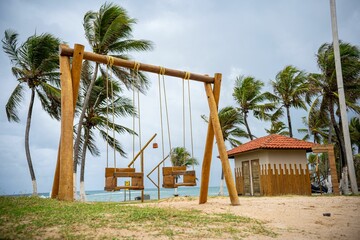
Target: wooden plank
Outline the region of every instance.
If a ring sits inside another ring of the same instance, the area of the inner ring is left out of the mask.
[[[121,178],[122,177],[140,178],[144,178],[143,177],[144,174],[140,172],[114,172],[113,175],[115,177]]]
[[[108,59],[106,55],[102,55],[90,52],[84,52],[84,59],[100,63],[108,64]],[[114,58],[113,66],[119,66],[132,69],[138,64],[136,62],[118,58]],[[214,78],[204,75],[194,73],[190,73],[189,79],[206,83],[214,83]],[[165,68],[161,68],[165,70],[163,73],[164,75],[182,78],[184,79],[188,73],[186,71],[182,71],[173,69]],[[139,63],[140,65],[139,70],[142,71],[150,72],[158,74],[160,73],[161,67],[153,65],[143,63]],[[60,56],[72,56],[75,51],[67,46],[60,46]]]
[[[236,191],[234,179],[232,173],[229,162],[222,132],[218,116],[217,105],[211,87],[211,83],[205,83],[204,87],[208,98],[208,103],[210,110],[210,116],[212,121],[214,132],[221,161],[224,174],[225,180],[229,194],[230,200],[232,205],[240,205],[239,199]]]
[[[176,188],[176,187],[185,186],[196,186],[196,183],[187,183],[183,182],[185,183],[177,183],[173,186]]]
[[[135,168],[105,168],[105,177],[113,177],[115,172],[135,172]]]
[[[59,189],[58,198],[59,200],[72,201],[74,200],[73,187],[73,118],[74,114],[73,107],[73,94],[71,74],[70,67],[70,61],[69,57],[60,56],[60,69],[61,91],[61,141],[60,156]]]
[[[142,186],[116,186],[115,188],[114,186],[114,191],[123,190],[123,189],[130,190],[142,190],[145,188]]]
[[[203,204],[207,202],[208,190],[209,186],[210,172],[212,155],[214,140],[214,131],[211,118],[209,116],[209,120],[206,140],[204,152],[203,162],[202,165],[200,189],[199,204]],[[220,95],[221,83],[221,78],[222,78],[221,74],[216,73],[214,79],[213,92],[215,100],[216,106],[218,107]]]

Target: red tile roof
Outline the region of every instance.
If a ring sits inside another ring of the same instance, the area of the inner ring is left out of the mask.
[[[311,151],[311,148],[317,144],[285,136],[275,134],[271,134],[273,135],[270,135],[258,138],[227,151],[229,157],[232,157],[240,153],[242,153],[254,150],[261,149],[303,149],[307,151]]]

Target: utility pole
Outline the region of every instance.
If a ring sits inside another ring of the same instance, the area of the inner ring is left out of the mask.
[[[347,164],[351,185],[351,189],[354,194],[358,194],[358,190],[355,172],[353,160],[352,151],[349,133],[348,119],[346,109],[345,97],[343,83],[342,69],[341,65],[339,45],[337,24],[335,0],[330,0],[331,20],[333,40],[333,45],[335,60],[336,74],[338,89],[339,99],[339,103],[341,116],[345,147],[346,156]]]

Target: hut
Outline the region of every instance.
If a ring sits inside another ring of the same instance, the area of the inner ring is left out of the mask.
[[[258,138],[234,148],[228,151],[228,157],[234,159],[235,163],[235,178],[237,191],[239,195],[262,195],[269,196],[290,194],[303,195],[311,195],[311,186],[307,161],[306,153],[312,151],[312,147],[316,146],[316,144],[309,142],[276,134],[272,134],[264,137]]]

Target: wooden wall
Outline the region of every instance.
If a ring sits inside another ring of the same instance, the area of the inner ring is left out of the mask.
[[[288,164],[278,165],[265,164],[261,165],[260,178],[260,189],[261,195],[270,196],[291,194],[298,195],[311,195],[311,189],[309,173],[308,167],[306,165],[306,169],[301,169],[300,165],[294,164]],[[245,187],[244,184],[244,179],[240,168],[235,168],[235,178],[236,188],[239,195],[245,195],[244,192]]]

